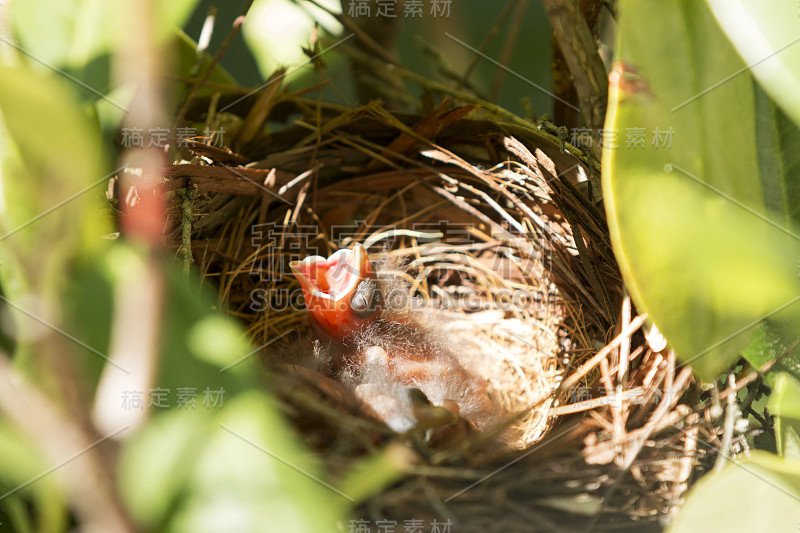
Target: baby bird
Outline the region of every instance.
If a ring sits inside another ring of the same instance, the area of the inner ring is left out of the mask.
[[[396,298],[387,298],[385,282],[379,279],[363,247],[358,243],[351,249],[341,249],[330,257],[312,256],[289,264],[302,288],[310,324],[315,336],[330,356],[332,375],[352,390],[367,410],[397,432],[464,419],[475,429],[482,430],[495,418],[495,409],[487,391],[488,382],[468,372],[450,348],[422,325],[417,314],[396,304]]]

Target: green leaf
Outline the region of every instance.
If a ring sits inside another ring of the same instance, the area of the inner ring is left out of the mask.
[[[767,209],[776,216],[776,220],[787,227],[800,222],[800,130],[782,110],[776,106],[760,86],[755,85],[756,107],[755,111],[759,169],[762,179],[765,202]]]
[[[321,478],[319,468],[302,451],[272,402],[263,393],[251,392],[234,400],[215,422],[215,426],[208,436],[207,445],[190,478],[192,491],[185,501],[183,512],[177,513],[174,524],[177,531],[218,531],[223,528],[241,531],[279,531],[310,532],[339,531],[348,495],[337,492]]]
[[[131,513],[144,530],[160,530],[167,521],[177,505],[182,494],[192,488],[187,486],[189,477],[206,442],[209,422],[207,413],[202,411],[174,410],[156,415],[134,438],[125,443],[120,459],[120,492]]]
[[[52,76],[42,76],[23,69],[0,67],[0,109],[3,124],[8,136],[3,138],[2,173],[3,204],[0,208],[0,227],[6,242],[16,249],[26,267],[34,267],[30,273],[49,267],[54,260],[63,261],[63,256],[88,245],[95,248],[106,226],[101,222],[99,202],[90,207],[92,196],[99,198],[106,183],[98,131],[80,110],[67,83]],[[43,246],[47,246],[48,254],[42,254]]]
[[[772,102],[766,92],[756,83],[754,89],[758,164],[766,208],[775,222],[786,228],[796,227],[800,219],[800,130],[784,112]],[[763,322],[742,355],[756,368],[761,368],[771,361],[778,360],[766,375],[767,384],[772,384],[774,375],[779,372],[786,372],[800,379],[800,348],[796,325],[800,322],[800,310],[797,305],[790,307],[770,317]]]
[[[120,480],[122,496],[143,530],[180,531],[217,531],[227,529],[242,531],[334,531],[342,522],[347,499],[323,481],[318,466],[311,461],[268,396],[259,389],[263,387],[260,353],[249,344],[240,325],[215,310],[214,302],[195,276],[186,276],[175,263],[165,267],[166,280],[161,349],[157,374],[152,386],[165,392],[164,407],[150,407],[146,397],[143,406],[150,418],[123,447]],[[100,268],[112,286],[135,283],[147,270],[151,257],[131,245],[115,244],[104,257]],[[205,402],[205,388],[221,392],[213,405]],[[197,401],[180,404],[181,389]],[[118,405],[121,398],[112,397],[104,399]],[[311,504],[314,514],[303,511]]]
[[[243,35],[255,59],[263,78],[267,79],[278,69],[284,67],[294,67],[289,74],[290,80],[293,76],[300,76],[299,66],[309,64],[309,58],[301,49],[311,46],[313,33],[317,24],[334,33],[340,31],[341,26],[334,17],[310,2],[295,3],[289,0],[256,0],[251,8],[243,25]],[[334,0],[324,0],[319,2],[333,11],[341,11],[341,4]],[[324,61],[330,61],[334,54],[330,54]]]
[[[800,126],[800,100],[797,93],[797,88],[800,84],[800,6],[795,2],[789,2],[782,0],[706,0],[723,29],[765,90],[786,112]]]
[[[753,451],[749,459],[731,461],[719,474],[710,474],[701,479],[690,489],[685,503],[668,529],[668,533],[706,533],[710,531],[795,531],[800,523],[800,463],[785,460],[775,455],[759,451]],[[717,506],[711,502],[725,502]]]
[[[0,522],[5,523],[7,518],[12,524],[23,527],[36,523],[35,530],[45,533],[53,533],[64,531],[67,521],[66,499],[55,475],[39,477],[47,470],[48,462],[43,459],[36,445],[24,434],[4,420],[0,420],[0,504]],[[33,504],[34,513],[32,517],[26,507],[26,500]]]
[[[120,242],[98,257],[99,276],[110,289],[112,298],[104,312],[111,317],[122,303],[130,304],[130,287],[144,287],[154,283],[153,276],[164,276],[163,302],[160,311],[160,332],[156,354],[130,357],[125,349],[107,355],[112,358],[119,357],[115,365],[105,364],[96,394],[94,410],[96,423],[111,431],[126,421],[137,425],[147,416],[172,408],[178,408],[202,411],[210,415],[228,398],[251,387],[263,384],[264,371],[260,366],[260,351],[251,348],[240,325],[219,313],[209,292],[195,276],[185,276],[177,263],[165,263],[155,270],[150,253],[126,242]],[[75,316],[96,321],[85,326],[97,328],[110,328],[112,321],[104,318],[103,312],[79,310]],[[139,325],[131,322],[130,314],[124,324],[114,319],[114,333],[124,338],[137,334]],[[100,357],[86,349],[84,356],[89,359],[86,366],[92,368]],[[102,335],[95,334],[89,337],[104,340]],[[142,309],[137,311],[150,313],[155,311]]]
[[[765,381],[769,386],[774,386],[776,376],[782,373],[788,374],[796,379],[800,379],[800,339],[798,339],[796,324],[800,323],[797,306],[791,306],[785,311],[776,314],[761,323],[756,329],[748,344],[742,352],[742,356],[756,369],[766,368]]]
[[[0,191],[0,265],[0,278],[5,296],[49,322],[57,321],[59,310],[58,301],[68,277],[68,266],[75,257],[86,256],[105,245],[101,237],[110,228],[102,216],[100,199],[106,186],[108,169],[104,167],[98,131],[81,111],[71,86],[67,82],[52,75],[43,75],[19,68],[0,67]],[[35,337],[40,324],[15,311],[11,311],[19,338],[27,341],[16,344],[18,354],[28,351],[28,341]]]
[[[759,170],[762,181],[766,205],[775,220],[785,228],[797,227],[800,222],[800,128],[777,106],[770,100],[766,92],[756,84],[755,88]],[[752,346],[745,350],[744,357],[758,369],[770,361],[778,359],[766,375],[767,384],[772,384],[775,373],[784,372],[800,380],[800,338],[797,326],[800,322],[800,307],[791,306],[766,320],[753,340]]]
[[[35,72],[56,72],[73,83],[76,95],[82,101],[97,106],[96,112],[105,132],[110,137],[115,133],[135,89],[129,86],[114,87],[110,63],[127,43],[132,42],[144,30],[145,24],[137,24],[135,17],[140,13],[130,10],[138,3],[118,3],[101,0],[39,0],[27,2],[15,2],[10,7],[10,21],[16,46],[5,46],[6,63],[25,65]],[[180,0],[165,2],[156,2],[149,25],[153,40],[172,52],[166,45],[195,9],[198,0]],[[164,68],[173,73],[174,67],[165,60]]]
[[[376,453],[367,457],[357,464],[347,473],[340,486],[342,492],[352,497],[356,503],[361,503],[368,499],[398,480],[405,476],[413,462],[413,455],[409,448],[399,444],[391,444]]]
[[[736,360],[749,341],[755,327],[778,310],[799,309],[797,268],[800,257],[800,239],[781,215],[768,211],[756,147],[756,104],[752,81],[746,72],[730,77],[745,67],[703,3],[629,0],[620,2],[620,34],[610,92],[606,129],[618,132],[618,148],[603,147],[603,191],[613,246],[627,286],[636,304],[657,325],[683,362],[690,363],[702,379],[713,379]],[[644,146],[629,141],[631,133],[645,132]],[[663,142],[665,131],[671,132],[671,143]]]
[[[783,456],[796,461],[800,461],[800,440],[798,436],[800,432],[800,382],[789,374],[781,372],[775,375],[773,390],[767,406],[770,412],[776,416],[774,427],[778,452]]]
[[[72,69],[77,73],[99,57],[112,54],[123,41],[130,37],[130,32],[137,30],[137,26],[131,22],[127,5],[103,0],[38,0],[26,2],[13,3],[11,9],[11,22],[19,44],[31,57],[55,67]],[[198,0],[179,0],[166,2],[156,2],[152,20],[155,39],[160,42],[171,36],[176,27],[181,27],[193,11]]]
[[[174,411],[159,416],[125,446],[121,463],[122,494],[143,529],[170,531],[294,531],[299,532],[336,531],[343,522],[347,498],[325,483],[317,467],[303,452],[273,403],[263,393],[252,391],[231,399],[215,417],[204,417],[200,412]]]
[[[70,334],[95,351],[89,350],[73,345],[76,364],[78,364],[88,392],[94,390],[106,362],[99,354],[108,354],[111,340],[111,332],[113,309],[113,297],[114,287],[104,266],[110,250],[102,250],[93,257],[76,262],[72,268],[72,272],[61,302],[64,319],[64,327]]]
[[[0,67],[0,107],[3,123],[20,157],[19,163],[26,165],[28,180],[37,180],[33,183],[26,182],[11,190],[24,189],[31,200],[46,201],[53,195],[61,201],[65,198],[62,193],[75,193],[70,187],[86,185],[96,180],[92,179],[101,167],[99,159],[99,137],[95,127],[89,122],[76,103],[72,87],[66,82],[51,75],[43,76],[21,68]]]
[[[15,533],[33,533],[35,530],[32,519],[28,514],[26,502],[19,496],[13,494],[6,497],[0,507],[0,524],[8,524]]]
[[[260,352],[250,345],[241,326],[230,318],[221,315],[208,288],[201,286],[200,281],[196,276],[186,276],[176,263],[166,265],[168,287],[165,304],[161,362],[156,386],[167,388],[190,387],[199,391],[224,389],[226,394],[233,395],[252,386],[263,384],[264,370],[261,365]]]
[[[171,262],[162,265],[168,277],[158,371],[153,387],[168,389],[174,394],[177,388],[194,388],[202,398],[207,387],[211,391],[224,390],[229,395],[259,383],[257,378],[262,372],[258,365],[260,352],[252,349],[240,325],[217,311],[212,295],[195,275],[185,276],[178,265]],[[105,250],[100,251],[89,261],[79,261],[73,267],[63,303],[68,332],[93,349],[75,348],[88,385],[94,388],[107,362],[96,353],[108,355],[110,347],[115,301],[119,296],[117,288],[121,285],[134,283],[146,275],[148,253],[124,241],[118,241]]]

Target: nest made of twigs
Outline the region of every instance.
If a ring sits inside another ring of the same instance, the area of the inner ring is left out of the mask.
[[[632,519],[650,522],[673,511],[695,467],[692,458],[697,451],[698,408],[680,403],[691,381],[686,369],[676,374],[675,356],[638,334],[645,317],[631,317],[630,303],[623,305],[622,288],[597,195],[597,163],[538,127],[470,119],[473,108],[444,105],[425,116],[391,114],[376,103],[353,110],[329,107],[286,94],[272,107],[273,121],[301,113],[295,124],[238,145],[237,152],[194,142],[184,161],[168,168],[166,188],[176,190],[168,237],[198,264],[206,279],[218,288],[221,306],[244,322],[255,345],[263,346],[266,361],[281,351],[274,344],[308,332],[302,307],[288,295],[299,293],[286,265],[309,254],[325,255],[356,242],[365,243],[373,259],[385,262],[448,339],[486,356],[476,363],[515,432],[502,448],[493,446],[494,432],[437,448],[415,440],[417,456],[403,481],[366,502],[362,511],[373,519],[436,516],[454,520],[461,530],[521,530],[535,523],[539,529],[611,527]],[[272,387],[310,446],[326,452],[332,472],[340,471],[356,457],[403,437],[395,435],[334,394],[319,375],[275,366]],[[252,115],[246,101],[233,107],[245,120]],[[195,107],[194,120],[205,119],[202,103]]]

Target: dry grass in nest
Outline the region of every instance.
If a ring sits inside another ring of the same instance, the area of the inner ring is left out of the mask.
[[[190,251],[208,281],[218,287],[221,306],[248,325],[248,334],[268,360],[281,350],[271,341],[308,334],[303,310],[277,300],[298,287],[285,265],[308,254],[324,255],[360,241],[421,304],[421,311],[458,348],[483,354],[473,369],[489,380],[493,396],[501,402],[514,429],[511,446],[497,447],[493,431],[443,446],[396,434],[365,416],[320,373],[283,366],[271,385],[310,447],[323,451],[334,477],[367,451],[382,449],[390,441],[411,442],[416,457],[404,463],[405,479],[362,503],[363,518],[451,518],[462,531],[549,529],[610,528],[623,522],[650,523],[674,510],[694,468],[701,411],[680,401],[692,380],[687,369],[676,370],[675,357],[658,345],[653,350],[640,333],[645,317],[631,317],[596,196],[596,162],[537,128],[468,119],[473,108],[443,106],[424,117],[392,114],[376,104],[345,110],[307,101],[296,95],[284,95],[270,107],[277,118],[302,113],[295,125],[239,145],[236,153],[195,143],[192,159],[167,169],[171,188],[200,192],[193,205],[189,194],[177,195],[169,234],[176,246]],[[710,420],[706,420],[709,435],[717,435]],[[242,108],[239,115],[250,118],[254,113]]]

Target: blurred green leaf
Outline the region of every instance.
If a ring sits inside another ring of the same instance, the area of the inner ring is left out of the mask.
[[[233,395],[250,387],[263,384],[264,370],[260,358],[261,352],[253,349],[245,339],[243,328],[228,317],[221,316],[214,299],[206,287],[202,287],[197,276],[185,276],[178,264],[173,263],[165,266],[168,281],[164,315],[161,362],[157,379],[157,386],[174,389],[181,387],[195,388],[202,393],[207,387],[212,391],[224,389],[226,395]]]
[[[22,498],[12,494],[3,499],[2,503],[0,503],[0,525],[7,524],[14,533],[33,533],[35,529],[32,518],[29,514],[27,508],[27,504]]]
[[[213,399],[220,390],[223,396],[236,394],[250,387],[263,384],[264,371],[260,364],[260,352],[251,348],[240,325],[216,310],[215,301],[207,287],[202,286],[196,275],[186,276],[178,264],[164,261],[162,268],[166,278],[157,369],[153,388],[167,389],[173,397],[179,388],[197,393],[197,405]],[[116,298],[120,296],[118,288],[146,278],[150,259],[149,252],[125,241],[115,243],[94,261],[99,267],[95,272],[99,280],[91,276],[82,280],[86,283],[75,288],[85,294],[77,297],[77,303],[85,306],[74,315],[86,321],[85,328],[110,328]],[[108,335],[95,333],[88,336],[97,340],[93,348],[100,349],[108,342]],[[102,297],[93,303],[84,297],[88,292]],[[96,353],[89,356],[97,359]]]
[[[776,374],[771,395],[767,406],[770,412],[776,417],[774,426],[777,448],[778,452],[783,456],[794,461],[800,461],[800,420],[800,381],[788,374],[780,372]]]
[[[81,112],[65,82],[49,76],[36,75],[25,69],[0,67],[0,108],[3,126],[9,135],[3,138],[2,179],[3,201],[1,221],[5,247],[13,246],[27,267],[36,267],[63,268],[63,258],[85,247],[95,248],[99,242],[98,238],[106,227],[100,217],[99,203],[92,209],[87,205],[101,195],[107,179],[104,175],[98,133]],[[64,272],[49,272],[59,276]],[[43,255],[45,245],[48,253]]]
[[[39,60],[56,67],[72,69],[75,74],[99,57],[111,53],[137,28],[127,15],[128,9],[124,4],[99,0],[39,0],[27,2],[16,2],[12,4],[11,17],[12,27],[20,45],[29,54]],[[176,27],[181,27],[191,14],[199,0],[177,0],[154,3],[153,23],[154,39],[161,41],[169,37]]]
[[[772,214],[777,215],[776,220],[789,227],[800,222],[800,130],[782,110],[776,106],[760,86],[755,85],[756,107],[755,111],[759,169],[762,181],[766,206]]]
[[[145,529],[212,531],[223,529],[258,531],[335,531],[341,529],[348,500],[321,479],[318,466],[308,456],[262,388],[259,352],[247,343],[242,328],[221,313],[195,276],[184,276],[174,264],[164,269],[166,278],[157,374],[153,386],[168,391],[171,408],[152,408],[151,417],[123,447],[120,480],[126,503]],[[107,181],[97,125],[88,116],[83,89],[47,70],[2,67],[0,71],[0,112],[3,119],[0,224],[2,293],[13,301],[31,293],[42,304],[44,319],[76,333],[75,337],[102,354],[110,346],[114,308],[126,302],[114,301],[146,276],[141,273],[157,259],[130,244],[102,240],[111,227],[103,217],[100,199]],[[16,14],[13,22],[28,53],[84,76],[104,77],[103,59],[129,28],[119,32],[125,10],[115,4],[89,1],[63,4],[40,2],[34,10],[25,5]],[[0,485],[11,487],[42,472],[31,444],[0,422]],[[67,527],[66,504],[52,477],[45,477],[18,492],[36,511],[35,531],[59,531]],[[159,3],[159,33],[170,34],[175,21],[186,14],[193,1]],[[86,349],[88,379],[80,382],[87,397],[104,364],[97,354]],[[178,409],[175,399],[182,389],[195,400]],[[107,126],[116,120],[112,112],[103,120],[104,104],[96,106],[97,117]],[[101,32],[84,34],[83,28],[99,23]],[[23,530],[30,525],[21,517],[16,524]],[[205,393],[219,394],[207,405]],[[228,82],[223,70],[211,73]],[[97,398],[118,404],[120,398]],[[36,23],[51,14],[55,19]],[[62,306],[64,296],[72,301]]]
[[[796,227],[800,219],[800,130],[782,110],[776,106],[760,86],[755,84],[755,109],[758,162],[764,196],[765,206],[776,222],[787,228]],[[786,372],[800,379],[800,348],[796,325],[800,322],[800,308],[792,306],[763,321],[742,354],[755,368],[761,368],[768,363],[777,359],[777,363],[770,368],[765,377],[768,384],[772,384],[774,376],[780,372]]]
[[[77,98],[96,107],[94,112],[110,145],[136,88],[128,86],[114,87],[110,63],[111,56],[120,50],[123,43],[131,41],[131,32],[142,29],[132,22],[127,3],[120,4],[98,0],[40,0],[27,2],[13,2],[10,19],[16,41],[13,64],[26,64],[34,71],[48,72],[53,69],[66,79],[71,79]],[[189,17],[197,4],[198,0],[180,0],[167,2],[156,2],[152,28],[155,40],[171,51],[176,48],[170,40]],[[174,72],[174,65],[166,64],[170,72]]]
[[[139,525],[146,530],[162,530],[179,504],[181,496],[189,489],[187,482],[206,441],[210,417],[206,411],[174,410],[156,415],[136,436],[125,444],[120,459],[120,491],[132,515],[136,517]]]
[[[83,186],[93,181],[94,176],[102,166],[99,160],[99,137],[96,129],[86,118],[78,106],[68,83],[53,76],[43,76],[21,68],[0,67],[0,108],[2,112],[3,124],[20,156],[19,164],[24,164],[28,178],[15,188],[13,183],[4,183],[4,193],[25,193],[29,202],[36,201],[40,203],[53,196],[64,201],[63,193],[75,193],[70,187]],[[16,223],[27,222],[27,217],[40,213],[36,211],[19,214]],[[10,201],[6,201],[7,207],[17,207]]]
[[[121,462],[121,489],[124,498],[143,529],[171,531],[335,531],[342,522],[348,499],[326,484],[267,395],[259,390],[263,386],[260,353],[246,342],[242,328],[228,317],[220,315],[195,276],[185,276],[177,265],[168,265],[160,363],[154,386],[168,392],[167,408],[150,408],[151,419],[125,444]],[[113,284],[126,283],[138,278],[137,270],[145,268],[147,257],[134,247],[117,243],[104,258],[103,267]],[[196,402],[179,405],[177,397],[181,389],[197,395]],[[205,399],[205,390],[220,391],[213,404]],[[306,511],[309,505],[314,506],[314,514]]]
[[[0,67],[0,111],[3,133],[0,137],[0,189],[3,193],[0,208],[0,278],[5,296],[49,323],[57,320],[61,293],[68,278],[68,271],[74,258],[87,255],[105,245],[100,236],[110,228],[102,217],[100,199],[107,180],[97,131],[82,112],[68,83],[51,75],[41,75],[19,68]],[[25,362],[22,354],[29,353],[29,343],[41,325],[20,312],[9,310],[16,323],[17,338],[27,340],[17,344],[18,365]]]
[[[755,326],[777,310],[800,307],[795,300],[799,288],[797,267],[800,256],[800,237],[767,209],[756,147],[755,99],[752,81],[746,72],[732,77],[744,65],[703,3],[628,0],[620,2],[620,32],[605,129],[618,132],[618,148],[604,146],[603,188],[612,241],[624,278],[638,308],[648,313],[684,362],[689,362],[703,379],[712,379],[736,360],[749,341]],[[645,134],[643,143],[630,142],[632,134]]]
[[[209,436],[208,445],[190,480],[194,493],[186,501],[186,512],[176,517],[177,531],[218,531],[223,528],[244,531],[279,531],[310,532],[337,531],[342,524],[343,510],[348,502],[345,495],[337,493],[319,477],[319,470],[301,450],[274,406],[264,394],[253,391],[235,399],[216,421],[218,425]],[[221,491],[220,485],[230,489]]]
[[[242,355],[250,352],[250,345],[242,334],[241,328],[233,323],[230,319],[217,315],[210,315],[203,318],[193,326],[188,333],[187,342],[189,350],[202,360],[223,368],[236,362]]]
[[[260,367],[260,352],[252,349],[240,325],[220,314],[208,289],[202,286],[196,276],[185,276],[178,265],[170,262],[163,265],[168,279],[158,368],[153,388],[169,389],[174,396],[178,388],[195,389],[201,402],[206,399],[206,393],[215,395],[219,391],[231,395],[263,382],[257,378],[265,372]],[[65,297],[66,320],[73,335],[97,352],[77,348],[87,380],[93,390],[106,363],[96,352],[107,355],[110,346],[112,322],[118,286],[140,280],[146,267],[147,252],[124,241],[118,241],[89,261],[81,261],[75,267]]]
[[[283,67],[297,67],[309,63],[309,57],[303,53],[302,48],[312,46],[312,35],[315,31],[318,20],[324,29],[335,33],[341,30],[341,25],[334,17],[310,2],[293,2],[289,0],[255,0],[243,25],[243,35],[258,65],[262,77],[266,80],[277,70]],[[335,12],[341,12],[341,4],[336,0],[323,0],[318,2]],[[291,69],[288,76],[291,79],[295,69]],[[303,74],[298,71],[297,76]]]
[[[103,265],[109,250],[102,250],[94,257],[77,261],[72,268],[70,278],[63,295],[62,306],[66,329],[75,337],[101,354],[108,354],[111,340],[111,331],[113,311],[113,285]],[[75,360],[80,362],[82,377],[86,380],[85,385],[87,392],[94,390],[106,361],[95,353],[75,347],[76,353]]]
[[[781,0],[706,0],[722,28],[761,84],[770,96],[792,117],[796,124],[800,125],[800,100],[797,93],[797,88],[800,84],[800,6],[795,2],[788,2]]]
[[[781,373],[776,377],[773,393],[768,404],[768,408],[772,414],[782,417],[800,420],[800,382],[785,373]]]
[[[96,21],[92,30],[79,33],[79,28],[99,16],[105,2],[87,2],[80,0],[66,0],[62,1],[16,2],[11,7],[10,19],[19,43],[27,52],[39,60],[55,66],[66,66],[78,59],[81,65],[89,61],[89,56],[101,53],[107,50],[110,44],[111,29],[109,25],[110,19]]]
[[[690,489],[685,502],[675,519],[666,531],[670,533],[707,533],[711,531],[739,531],[743,532],[768,531],[795,531],[800,523],[800,463],[785,460],[775,455],[753,450],[749,459],[731,461],[719,474],[710,474],[701,479]]]
[[[755,369],[768,368],[763,377],[769,386],[774,386],[774,382],[777,375],[784,373],[800,380],[800,341],[798,337],[796,324],[800,323],[797,306],[792,306],[785,311],[778,313],[761,323],[756,329],[748,345],[742,350],[742,355]]]
[[[414,455],[406,446],[394,443],[363,459],[348,472],[340,484],[340,489],[355,500],[356,504],[360,503],[375,495],[384,489],[405,476],[413,463]]]
[[[349,501],[320,478],[319,470],[302,451],[275,407],[263,393],[251,391],[231,399],[214,417],[204,417],[198,412],[172,412],[159,416],[126,445],[122,463],[123,494],[136,515],[142,519],[142,526],[148,529],[158,525],[165,531],[288,531],[299,532],[338,531],[344,520],[344,509]]]
[[[40,455],[37,448],[26,435],[4,421],[0,419],[0,518],[3,523],[5,518],[18,525],[35,523],[35,530],[44,533],[65,531],[67,520],[66,500],[57,479],[57,474],[43,476],[21,488],[20,487],[45,472],[48,464]],[[26,503],[22,498],[28,499],[32,504],[33,516],[25,509]],[[16,516],[21,512],[24,516]]]

